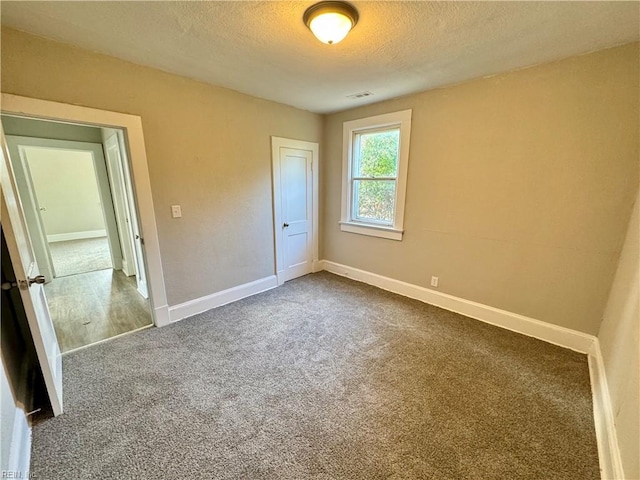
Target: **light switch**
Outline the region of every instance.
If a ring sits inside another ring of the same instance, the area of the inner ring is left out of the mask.
[[[179,205],[173,205],[171,206],[172,218],[180,218],[182,215],[181,210],[181,206]]]

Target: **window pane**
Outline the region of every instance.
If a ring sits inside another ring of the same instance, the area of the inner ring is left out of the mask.
[[[353,188],[354,192],[354,218],[360,220],[373,220],[387,224],[393,224],[394,216],[394,209],[396,182],[392,180],[355,180]]]
[[[399,129],[391,129],[391,130],[368,133],[361,133],[356,136],[357,147],[356,150],[356,168],[353,169],[358,177],[397,177],[399,138]]]

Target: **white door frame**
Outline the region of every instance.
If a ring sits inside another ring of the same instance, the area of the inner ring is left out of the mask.
[[[148,284],[154,324],[159,327],[169,324],[169,314],[153,203],[141,117],[133,115],[61,103],[3,93],[1,93],[1,113],[100,127],[123,129],[126,133],[130,153],[129,158],[135,197],[137,201],[141,232],[144,242]]]
[[[318,143],[303,141],[272,136],[272,176],[275,252],[275,271],[279,285],[284,284],[284,255],[283,250],[284,244],[282,227],[283,221],[282,217],[280,167],[280,152],[281,148],[304,150],[312,152],[312,247],[313,253],[312,272],[319,272],[319,256],[318,237],[319,211],[318,204],[319,194],[318,189],[319,155],[319,147]]]

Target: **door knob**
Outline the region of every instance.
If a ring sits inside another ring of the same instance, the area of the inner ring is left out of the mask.
[[[43,284],[45,283],[45,279],[44,275],[39,275],[33,278],[29,276],[26,280],[18,280],[18,282],[19,288],[25,290],[35,283],[38,284]]]
[[[28,280],[29,287],[30,286],[34,284],[43,284],[45,283],[45,279],[44,275],[39,275],[33,278],[29,277]]]
[[[289,227],[289,224],[288,223],[284,223],[283,226],[283,228],[285,228]]]

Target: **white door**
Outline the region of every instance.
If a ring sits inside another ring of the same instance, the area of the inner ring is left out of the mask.
[[[312,177],[312,164],[313,156],[311,151],[287,148],[280,148],[280,175],[282,218],[282,249],[284,264],[284,281],[289,280],[312,272],[313,252],[313,227],[312,190],[313,186]]]
[[[127,153],[125,146],[126,145],[122,131],[117,131],[116,138],[118,143],[119,149],[120,166],[124,182],[126,200],[131,230],[133,236],[134,248],[134,256],[136,264],[136,272],[137,290],[145,299],[149,297],[143,247],[143,239],[138,220],[138,212],[135,200]]]
[[[134,254],[133,237],[128,206],[126,199],[124,180],[122,172],[121,161],[118,142],[116,133],[104,142],[104,147],[106,158],[107,168],[115,212],[116,220],[118,227],[118,234],[122,250],[122,269],[125,275],[132,276],[136,274],[136,264]]]
[[[0,220],[7,244],[12,264],[19,284],[20,292],[26,315],[54,415],[60,415],[63,410],[62,385],[62,368],[61,353],[47,304],[42,283],[45,279],[40,274],[28,234],[21,204],[17,195],[15,180],[9,160],[4,133],[0,131],[1,150],[0,175],[2,191]]]

